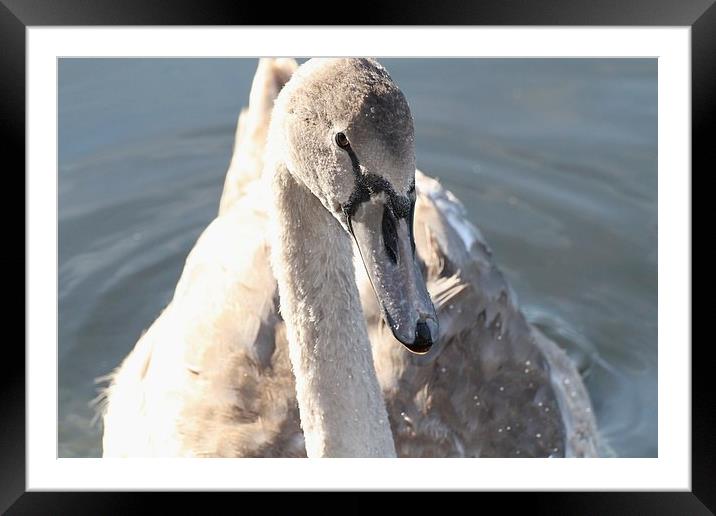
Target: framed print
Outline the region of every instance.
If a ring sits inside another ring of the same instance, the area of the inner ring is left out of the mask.
[[[704,134],[713,121],[715,7],[708,1],[629,4],[629,8],[557,2],[548,10],[495,2],[461,10],[413,5],[370,21],[362,11],[347,25],[284,25],[285,11],[268,26],[249,26],[236,8],[178,2],[171,10],[152,5],[1,0],[2,111],[8,152],[25,171],[25,350],[13,345],[2,391],[4,411],[0,507],[16,514],[52,511],[91,513],[114,503],[133,511],[149,494],[130,499],[112,491],[264,491],[268,490],[534,491],[523,499],[533,507],[597,515],[627,507],[677,514],[708,514],[716,505],[709,478],[713,478],[712,411],[706,396],[704,346],[692,344],[691,260],[691,173],[714,153]]]

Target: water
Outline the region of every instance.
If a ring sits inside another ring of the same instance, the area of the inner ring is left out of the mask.
[[[389,59],[382,61],[406,94],[415,118],[418,167],[442,180],[464,202],[473,222],[481,228],[530,320],[563,346],[578,363],[592,397],[600,428],[618,456],[657,456],[657,60],[535,60],[517,59],[461,60]],[[96,394],[95,378],[113,370],[169,300],[188,252],[216,212],[230,154],[236,117],[247,100],[256,61],[252,59],[171,60],[62,60],[59,68],[59,455],[65,458],[100,455],[100,424],[91,425],[94,412],[88,403]]]

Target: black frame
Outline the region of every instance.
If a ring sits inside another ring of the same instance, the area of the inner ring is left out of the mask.
[[[716,41],[716,7],[713,0],[624,0],[617,2],[590,0],[482,0],[469,5],[421,0],[404,4],[382,5],[378,13],[363,9],[351,9],[344,3],[327,7],[325,11],[338,13],[337,24],[374,25],[603,25],[690,26],[692,31],[692,167],[709,173],[716,159],[716,148],[707,136],[716,124]],[[5,181],[22,177],[18,170],[25,168],[25,27],[42,25],[243,25],[269,21],[272,26],[300,22],[315,25],[314,13],[303,3],[285,3],[278,9],[268,3],[251,5],[251,12],[244,2],[174,0],[0,0],[0,127],[4,133],[1,155],[17,157],[15,168],[5,167]],[[707,342],[692,347],[692,492],[535,493],[504,496],[495,501],[507,509],[525,505],[532,513],[603,514],[617,513],[672,514],[712,514],[716,509],[716,448],[711,440],[716,433],[714,405],[706,381],[712,375],[710,362],[705,358]],[[147,507],[150,501],[166,502],[168,497],[177,498],[187,511],[192,508],[183,494],[161,495],[146,493],[25,493],[25,353],[15,339],[3,342],[3,371],[0,375],[0,510],[9,514],[102,514],[109,508],[114,512],[135,512]],[[6,253],[2,263],[20,268],[20,253]],[[372,508],[358,500],[341,506],[354,511]],[[8,204],[2,203],[5,220],[16,220]],[[12,228],[19,232],[19,224],[9,224],[4,229]],[[195,506],[206,510],[206,499]],[[27,259],[23,246],[22,263]],[[410,498],[400,501],[403,508]]]

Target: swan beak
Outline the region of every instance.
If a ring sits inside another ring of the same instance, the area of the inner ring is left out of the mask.
[[[364,265],[378,300],[386,324],[390,327],[395,338],[414,354],[426,354],[438,339],[438,319],[415,255],[415,247],[412,226],[413,209],[407,217],[397,218],[384,195],[377,195],[360,204],[352,215],[347,215],[347,225],[356,242]]]

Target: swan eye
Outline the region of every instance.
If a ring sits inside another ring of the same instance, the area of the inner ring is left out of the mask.
[[[349,142],[347,137],[346,136],[343,132],[338,132],[335,136],[335,140],[337,145],[341,148],[345,149],[349,146]]]

